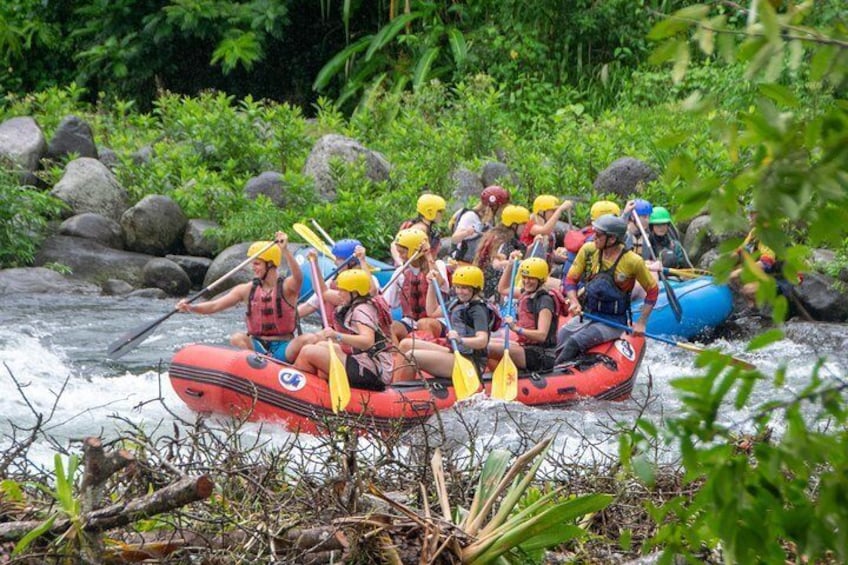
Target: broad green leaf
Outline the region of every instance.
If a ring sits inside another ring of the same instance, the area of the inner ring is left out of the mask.
[[[799,102],[791,90],[782,85],[773,83],[763,83],[758,86],[760,93],[780,104],[794,108],[799,106]]]
[[[382,28],[373,38],[365,56],[366,61],[370,60],[376,52],[380,50],[395,38],[405,27],[416,19],[422,16],[422,12],[412,12],[397,17]]]
[[[29,532],[17,542],[12,552],[12,557],[16,557],[25,551],[33,541],[45,533],[51,528],[57,517],[57,515],[55,514],[51,516],[40,525]]]
[[[455,65],[460,68],[466,61],[468,54],[467,46],[464,35],[459,29],[451,28],[448,32],[448,37],[452,52]]]
[[[670,39],[654,49],[648,59],[648,63],[652,65],[660,65],[666,62],[674,59],[678,50],[678,44],[684,41],[683,40],[677,39]]]
[[[769,42],[774,43],[780,43],[781,41],[780,34],[781,32],[776,12],[769,1],[760,1],[758,4],[760,19],[764,29],[765,34]]]
[[[712,55],[714,51],[715,43],[714,44],[715,35],[714,31],[705,27],[700,27],[697,33],[697,37],[700,49],[707,55]]]
[[[331,58],[320,70],[317,75],[312,87],[316,91],[321,91],[328,85],[331,79],[343,69],[347,61],[356,54],[365,50],[373,39],[373,35],[369,35],[361,38],[356,42],[350,45]]]
[[[675,61],[672,71],[672,80],[676,83],[680,83],[685,76],[690,60],[690,50],[687,41],[681,41],[678,43]]]
[[[710,6],[705,4],[693,4],[693,5],[685,7],[675,12],[674,16],[684,19],[691,20],[699,20],[704,18],[709,14]]]
[[[565,524],[556,525],[548,531],[529,538],[518,546],[525,551],[532,551],[554,547],[572,540],[578,539],[587,535],[586,530],[575,525]]]
[[[675,36],[679,33],[689,28],[690,23],[676,18],[673,16],[669,16],[659,22],[652,28],[647,37],[650,40],[657,41]]]
[[[814,81],[821,81],[829,71],[832,65],[836,55],[836,47],[828,45],[818,48],[813,55],[810,64],[810,79]]]
[[[422,57],[419,60],[416,66],[412,81],[413,89],[417,89],[427,80],[432,63],[438,56],[440,52],[440,47],[433,47],[426,50]]]
[[[738,411],[745,407],[755,385],[760,379],[753,377],[747,377],[745,378],[741,378],[741,383],[737,391],[734,406]]]

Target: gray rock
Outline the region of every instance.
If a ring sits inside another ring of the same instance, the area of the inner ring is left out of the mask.
[[[143,266],[152,258],[148,255],[117,250],[105,246],[93,240],[60,235],[47,238],[35,258],[34,263],[39,266],[49,263],[56,263],[68,266],[72,271],[71,278],[88,281],[99,285],[110,279],[123,280],[135,287],[141,286]]]
[[[98,159],[108,168],[112,171],[121,164],[117,154],[113,150],[109,148],[101,148],[98,153]]]
[[[97,159],[98,155],[91,128],[88,123],[76,116],[71,115],[66,117],[62,120],[49,143],[47,156],[51,159],[58,161],[73,153],[78,157],[88,157]]]
[[[98,293],[99,289],[96,285],[68,277],[50,269],[38,267],[30,268],[16,268],[0,270],[0,295],[22,294],[61,293],[92,294]]]
[[[86,212],[94,212],[116,221],[120,220],[121,216],[128,206],[129,199],[126,190],[121,187],[112,172],[98,160],[90,158],[80,158],[68,163],[61,179],[52,189],[51,194],[68,204],[70,209],[65,214],[65,218]]]
[[[275,172],[263,172],[259,176],[251,178],[246,184],[244,190],[245,194],[248,199],[255,200],[260,194],[265,196],[278,207],[283,208],[287,205],[287,194],[288,184],[285,182],[282,174]]]
[[[59,226],[59,234],[90,239],[94,240],[108,247],[115,249],[123,249],[123,239],[120,225],[115,221],[93,212],[86,212],[67,219]]]
[[[816,320],[830,322],[848,322],[848,294],[844,290],[844,285],[835,279],[820,273],[813,272],[805,274],[802,284],[795,287],[796,297]]]
[[[690,259],[694,263],[699,263],[699,259],[708,250],[717,247],[719,241],[714,231],[712,230],[711,219],[709,215],[703,215],[695,218],[691,221],[686,231],[683,239],[683,243],[689,255]]]
[[[638,187],[639,183],[647,184],[657,178],[656,172],[649,166],[640,160],[630,157],[625,157],[615,161],[604,170],[600,172],[594,183],[594,188],[600,195],[613,194],[625,199],[632,195],[640,193]]]
[[[121,218],[121,224],[127,249],[153,255],[163,255],[177,251],[182,239],[186,225],[188,220],[177,203],[167,196],[159,195],[148,195],[124,213]]]
[[[172,261],[181,267],[183,271],[187,274],[193,286],[201,286],[208,270],[212,263],[212,260],[206,257],[202,257],[181,255],[167,255],[166,258]]]
[[[144,146],[133,153],[131,157],[134,163],[139,166],[148,164],[155,157],[155,152],[151,146]]]
[[[451,212],[455,211],[467,204],[475,205],[479,202],[480,194],[484,187],[483,182],[477,174],[465,168],[461,168],[453,172],[451,176],[453,186]]]
[[[35,120],[30,117],[15,117],[0,123],[0,160],[7,159],[20,170],[20,180],[23,185],[35,185],[37,180],[33,173],[38,169],[41,158],[47,153],[47,143],[42,131]]]
[[[101,286],[101,290],[104,295],[111,296],[121,296],[129,294],[133,291],[133,287],[123,280],[111,279],[107,279]]]
[[[334,201],[336,193],[336,181],[332,178],[330,164],[332,159],[339,159],[348,163],[354,163],[364,158],[367,178],[375,182],[387,181],[390,177],[391,165],[382,154],[368,149],[355,140],[350,138],[335,134],[330,134],[322,137],[315,143],[304,166],[303,173],[314,180],[316,190],[321,197],[329,201]]]
[[[183,237],[183,245],[187,253],[194,256],[210,257],[214,257],[219,248],[219,244],[217,240],[214,236],[208,234],[209,230],[216,229],[220,227],[218,223],[210,220],[200,219],[189,219]]]
[[[204,288],[216,281],[247,258],[247,252],[252,242],[244,242],[229,247],[224,250],[214,259],[207,272],[202,285]],[[226,280],[221,282],[214,288],[214,293],[217,294],[230,289],[238,284],[251,281],[253,276],[252,271],[249,265],[231,276]]]
[[[188,275],[177,263],[166,258],[157,257],[152,259],[146,263],[142,270],[143,282],[146,287],[152,287],[161,289],[171,296],[183,296],[187,294],[191,287],[191,282]]]
[[[695,263],[698,268],[704,269],[711,270],[713,265],[718,259],[720,255],[719,251],[716,249],[708,249]]]
[[[126,296],[133,298],[156,299],[166,299],[170,297],[163,289],[155,288],[145,288],[133,291]]]
[[[515,187],[519,186],[519,180],[516,174],[512,172],[506,164],[499,162],[488,162],[484,164],[481,175],[482,183],[484,187],[495,185],[501,185],[506,184]]]
[[[795,342],[807,344],[815,348],[818,354],[822,356],[831,356],[835,354],[843,358],[848,357],[848,351],[845,347],[846,335],[846,328],[844,324],[820,322],[810,322],[794,319],[787,322],[783,328],[787,338]]]

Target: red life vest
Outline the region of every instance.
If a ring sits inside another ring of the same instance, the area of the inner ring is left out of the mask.
[[[524,292],[519,299],[517,317],[517,323],[518,327],[526,329],[534,330],[538,328],[538,316],[540,309],[538,304],[539,300],[542,296],[551,296],[553,302],[554,308],[547,337],[540,345],[551,347],[556,344],[557,323],[560,314],[567,309],[565,300],[561,293],[557,290],[552,290],[540,289],[531,294]],[[529,341],[526,335],[518,334],[518,342],[523,345],[529,343]]]
[[[531,230],[534,225],[538,225],[531,219],[525,226],[520,237],[520,241],[525,244],[528,248],[532,248],[536,237],[531,234]],[[545,259],[548,253],[556,247],[556,237],[552,234],[547,235],[547,241],[542,244],[545,245],[543,250],[545,254]]]
[[[416,320],[427,317],[426,308],[426,296],[428,291],[429,283],[425,272],[421,269],[416,275],[410,270],[406,270],[403,275],[404,280],[400,290],[400,302],[403,315]]]
[[[286,300],[284,290],[284,279],[280,276],[273,286],[270,293],[266,294],[261,290],[261,281],[255,278],[248,299],[247,311],[245,316],[247,329],[249,335],[260,338],[292,335],[296,327],[296,308]]]
[[[586,242],[588,238],[594,234],[594,230],[592,226],[588,226],[578,230],[570,230],[565,234],[564,246],[570,253],[577,253]]]

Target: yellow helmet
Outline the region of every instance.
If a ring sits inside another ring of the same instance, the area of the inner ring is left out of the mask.
[[[420,196],[417,202],[417,211],[421,216],[430,221],[435,220],[437,213],[446,209],[446,201],[440,196],[432,194],[425,194]]]
[[[590,212],[590,216],[593,222],[604,215],[610,214],[618,216],[621,212],[620,207],[614,202],[606,200],[602,200],[594,203],[591,207]]]
[[[533,207],[533,213],[536,214],[555,209],[560,205],[559,199],[552,195],[544,194],[539,196],[534,200]]]
[[[544,259],[537,257],[531,257],[522,261],[519,267],[519,272],[522,277],[528,277],[537,279],[543,282],[547,280],[549,273],[549,268],[547,263]]]
[[[370,294],[371,284],[371,275],[362,269],[349,269],[340,273],[337,277],[336,282],[338,288],[350,292],[356,292],[361,296],[366,296]]]
[[[282,256],[280,248],[276,245],[272,245],[258,256],[257,258],[272,263],[275,267],[280,265]],[[249,248],[247,252],[247,257],[251,257],[273,242],[267,241],[255,241]]]
[[[399,231],[395,239],[396,245],[406,248],[411,253],[419,249],[422,244],[427,240],[427,234],[422,230],[415,228],[409,228]]]
[[[469,286],[478,290],[482,290],[484,285],[484,276],[482,270],[475,266],[465,266],[455,269],[457,270],[453,273],[452,282],[453,285]]]
[[[526,224],[530,218],[530,213],[528,209],[522,206],[514,205],[508,205],[503,210],[501,216],[501,221],[505,227],[510,227],[519,224]]]

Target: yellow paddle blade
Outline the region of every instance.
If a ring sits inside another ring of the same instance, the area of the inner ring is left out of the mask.
[[[457,400],[461,400],[468,397],[477,392],[480,386],[479,378],[475,368],[469,359],[463,356],[457,351],[455,351],[455,361],[452,374],[452,380],[454,387]]]
[[[509,350],[507,349],[493,373],[491,392],[491,397],[508,401],[516,400],[517,395],[517,382],[518,380],[517,369],[510,356]]]
[[[325,242],[307,226],[301,223],[295,223],[292,227],[297,234],[306,242],[327,257],[332,258],[332,252]]]
[[[347,374],[344,366],[338,357],[332,342],[328,340],[328,346],[330,355],[329,378],[329,384],[332,408],[335,414],[346,408],[351,398],[351,392]]]

